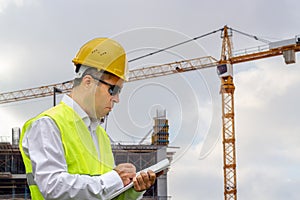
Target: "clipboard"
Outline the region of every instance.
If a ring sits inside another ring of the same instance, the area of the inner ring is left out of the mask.
[[[148,170],[152,170],[155,173],[157,173],[168,168],[170,165],[169,158],[168,160],[167,158],[153,165],[138,172],[137,175],[138,176],[142,171],[147,172]],[[130,183],[121,189],[112,194],[108,199],[109,200],[110,200],[116,197],[127,190],[133,187],[133,182]]]

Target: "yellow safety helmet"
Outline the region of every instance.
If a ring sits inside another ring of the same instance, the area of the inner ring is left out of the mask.
[[[97,68],[97,69],[107,71],[111,73],[124,80],[126,80],[127,68],[127,63],[126,54],[124,48],[117,42],[111,39],[107,38],[96,38],[89,41],[81,47],[76,56],[72,61],[76,66],[81,65]]]

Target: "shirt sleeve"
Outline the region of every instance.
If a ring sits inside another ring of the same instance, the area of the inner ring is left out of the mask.
[[[105,198],[123,187],[122,181],[118,174],[113,170],[100,176],[94,176],[74,174],[69,174],[67,170],[67,165],[65,160],[63,147],[59,131],[56,125],[52,119],[48,117],[43,117],[33,123],[26,132],[22,144],[25,154],[28,155],[32,163],[32,167],[34,179],[41,192],[46,199],[58,199],[62,200],[67,199],[107,199]]]

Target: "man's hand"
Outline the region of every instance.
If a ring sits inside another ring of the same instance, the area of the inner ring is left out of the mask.
[[[138,192],[146,190],[150,188],[155,182],[156,178],[156,174],[151,170],[150,169],[147,173],[145,172],[141,172],[138,176],[133,178],[134,189]]]
[[[122,180],[124,186],[128,185],[136,175],[136,169],[134,165],[129,163],[123,163],[118,165],[114,168],[114,169],[119,175]]]

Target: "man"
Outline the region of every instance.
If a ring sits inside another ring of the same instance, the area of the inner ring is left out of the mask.
[[[109,139],[104,129],[100,126],[100,122],[113,108],[114,104],[119,102],[119,94],[126,78],[127,63],[125,51],[116,41],[105,38],[96,38],[86,43],[79,51],[73,61],[76,67],[76,75],[73,88],[70,94],[64,96],[60,104],[42,113],[36,117],[26,122],[22,130],[20,148],[26,169],[27,178],[33,200],[50,199],[106,199],[113,193],[133,181],[134,187],[115,199],[137,199],[142,197],[143,192],[154,184],[157,175],[153,171],[144,172],[136,177],[136,169],[131,163],[125,163],[115,166]]]

